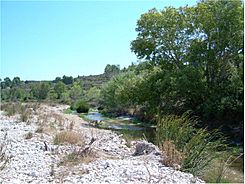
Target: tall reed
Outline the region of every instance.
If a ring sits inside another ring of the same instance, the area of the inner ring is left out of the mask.
[[[159,118],[158,123],[157,121],[156,139],[159,146],[162,150],[164,155],[166,155],[166,148],[164,148],[164,142],[169,141],[175,145],[174,147],[179,154],[181,154],[182,160],[181,158],[180,168],[182,171],[189,172],[195,175],[201,174],[211,163],[218,155],[218,151],[223,150],[226,146],[224,143],[225,139],[217,130],[209,132],[205,129],[201,129],[195,128],[195,124],[196,126],[199,120],[195,117],[190,117],[189,113],[186,113],[181,116],[170,115],[163,118]],[[171,158],[171,155],[167,155],[170,158]]]

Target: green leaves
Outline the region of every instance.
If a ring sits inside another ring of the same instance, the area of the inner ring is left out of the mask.
[[[200,1],[195,7],[179,7],[181,8],[166,7],[161,12],[154,9],[142,15],[138,21],[136,30],[138,34],[137,38],[131,43],[131,50],[136,54],[138,58],[157,66],[160,70],[156,72],[148,70],[146,76],[140,86],[147,86],[151,89],[142,88],[144,92],[140,95],[148,96],[141,99],[153,108],[160,108],[161,113],[176,113],[180,114],[190,109],[200,116],[205,120],[221,119],[226,119],[225,114],[232,111],[232,118],[237,117],[235,121],[242,121],[243,117],[241,113],[241,105],[244,101],[241,97],[243,92],[243,55],[243,6],[242,1],[238,0],[231,1],[227,0],[219,1]]]
[[[33,84],[31,87],[31,91],[34,97],[35,97],[39,100],[42,100],[47,98],[49,90],[50,90],[50,84],[45,82],[42,82],[38,84]]]
[[[62,98],[61,97],[61,95],[64,91],[65,93],[66,87],[66,85],[61,81],[59,81],[59,82],[55,84],[54,89],[54,90],[57,94],[58,95],[58,99]]]
[[[188,18],[184,12],[189,9],[186,7],[180,9],[176,9],[171,7],[166,7],[163,11],[159,12],[155,10],[151,10],[147,13],[142,15],[140,19],[137,23],[137,27],[136,30],[138,33],[136,40],[132,41],[131,46],[131,50],[141,59],[147,59],[157,65],[162,62],[169,62],[179,67],[185,62],[185,52],[187,48],[188,44],[188,39],[189,35],[185,33],[189,31],[188,25]]]

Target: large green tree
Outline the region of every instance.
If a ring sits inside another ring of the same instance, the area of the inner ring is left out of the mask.
[[[19,77],[14,77],[12,81],[12,87],[15,87],[20,85],[21,83],[21,81]]]
[[[4,78],[4,87],[10,87],[12,83],[10,78],[9,77],[5,77],[7,78]]]
[[[181,7],[179,8],[167,7],[160,11],[153,9],[142,15],[138,21],[136,30],[138,34],[137,38],[130,44],[132,50],[142,62],[137,66],[132,66],[127,70],[135,71],[137,84],[121,76],[117,80],[113,79],[102,92],[103,97],[109,100],[105,104],[113,109],[118,104],[124,103],[120,107],[128,107],[124,104],[133,104],[140,107],[144,110],[144,114],[151,113],[153,118],[157,113],[165,114],[174,113],[181,114],[190,109],[204,120],[212,120],[236,122],[242,122],[243,118],[243,59],[244,55],[243,50],[243,6],[242,2],[238,0],[230,1],[226,0],[220,1],[200,1],[195,7]],[[140,89],[139,94],[135,93],[132,99],[127,97],[131,93],[133,88],[135,92]],[[111,102],[108,97],[113,97]]]

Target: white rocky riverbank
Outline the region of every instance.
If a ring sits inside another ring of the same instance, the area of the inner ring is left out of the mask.
[[[193,177],[193,175],[174,170],[174,168],[166,167],[159,162],[162,158],[157,147],[145,141],[134,142],[130,148],[127,147],[126,142],[122,137],[111,131],[98,129],[91,127],[84,127],[87,123],[74,115],[66,115],[61,112],[66,107],[57,107],[45,106],[37,111],[28,122],[18,122],[18,116],[8,117],[1,111],[0,118],[0,143],[4,145],[3,148],[8,159],[6,166],[0,172],[0,183],[7,183],[11,184],[24,183],[87,183],[162,183],[204,183],[200,179]],[[58,146],[53,144],[54,131],[48,131],[40,133],[36,132],[40,125],[37,121],[41,121],[39,117],[41,113],[43,116],[42,120],[50,123],[52,113],[57,115],[53,117],[62,117],[65,123],[61,126],[58,122],[54,120],[52,125],[53,129],[65,129],[69,123],[73,122],[74,126],[73,130],[82,134],[87,147],[93,137],[95,140],[90,148],[96,156],[89,162],[81,162],[71,165],[64,165],[60,164],[64,156],[76,149],[82,148],[81,146],[71,145],[62,145]],[[27,134],[33,134],[30,138],[26,139]],[[138,150],[136,151],[136,145],[138,145]]]

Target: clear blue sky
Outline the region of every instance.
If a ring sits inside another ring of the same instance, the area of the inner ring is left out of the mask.
[[[1,73],[0,78],[19,76],[23,80],[51,80],[58,76],[66,75],[75,77],[83,75],[98,74],[103,73],[106,64],[118,64],[123,68],[138,60],[130,50],[130,42],[135,39],[137,34],[135,31],[137,21],[142,13],[146,12],[152,8],[162,9],[166,6],[172,6],[176,7],[183,6],[187,4],[191,6],[196,4],[196,0],[173,0],[151,1],[138,1],[54,1],[50,2],[46,1],[1,1]]]

